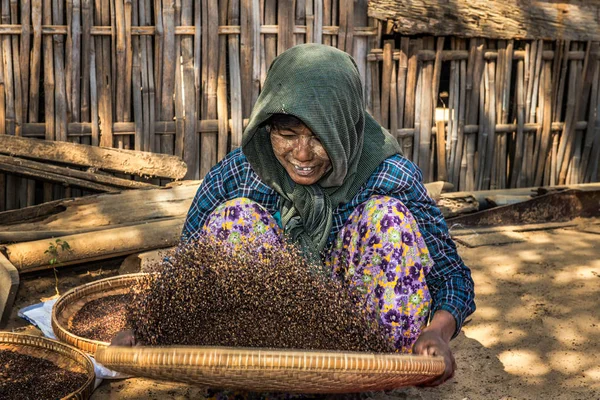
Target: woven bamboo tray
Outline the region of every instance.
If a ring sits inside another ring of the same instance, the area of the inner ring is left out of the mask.
[[[62,399],[71,399],[84,400],[90,397],[94,388],[95,376],[94,367],[89,357],[78,349],[60,342],[53,340],[29,335],[6,332],[0,332],[0,349],[5,350],[10,350],[27,355],[48,360],[60,367],[75,372],[84,373],[88,376],[85,384],[76,391],[71,393]]]
[[[52,314],[52,327],[58,339],[92,355],[101,347],[107,347],[109,343],[81,337],[74,334],[69,331],[70,321],[81,308],[87,303],[93,300],[103,297],[128,293],[132,285],[145,275],[144,273],[138,273],[107,278],[82,285],[72,289],[67,292],[59,298],[53,307]]]
[[[217,347],[136,347],[98,348],[95,359],[108,368],[128,374],[156,379],[176,381],[223,389],[244,390],[258,392],[323,393],[346,393],[389,390],[401,387],[421,384],[442,374],[445,368],[443,358],[400,354],[387,354],[298,351]]]

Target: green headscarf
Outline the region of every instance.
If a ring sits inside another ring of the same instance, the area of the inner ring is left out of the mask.
[[[365,111],[360,75],[354,60],[347,53],[326,45],[305,44],[296,46],[279,55],[270,66],[262,91],[255,105],[242,139],[242,149],[254,170],[264,182],[281,195],[281,219],[285,233],[300,244],[308,256],[321,253],[325,246],[332,227],[333,210],[339,205],[350,201],[381,162],[392,155],[402,152],[397,141]],[[301,120],[320,140],[331,159],[332,169],[316,184],[309,186],[295,184],[275,157],[265,123],[273,114],[289,114]]]

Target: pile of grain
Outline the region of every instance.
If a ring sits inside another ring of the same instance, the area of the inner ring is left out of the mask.
[[[21,399],[52,400],[62,398],[82,387],[87,382],[87,375],[66,370],[45,359],[34,357],[9,350],[0,350],[0,399],[8,399],[17,400]]]
[[[126,308],[127,304],[132,300],[132,294],[113,295],[99,298],[86,303],[71,319],[69,325],[69,331],[74,334],[83,338],[106,342],[110,342],[115,335],[120,331],[127,329]]]
[[[337,281],[322,273],[322,267],[309,266],[296,247],[281,241],[258,244],[251,240],[240,242],[232,252],[229,244],[209,236],[203,236],[197,241],[180,247],[160,273],[143,281],[137,288],[128,311],[128,324],[132,327],[138,342],[148,345],[200,345],[378,352],[393,352],[394,347],[378,322],[370,318],[357,302],[363,297],[350,291]]]

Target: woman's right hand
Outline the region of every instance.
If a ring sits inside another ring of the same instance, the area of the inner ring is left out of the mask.
[[[126,346],[130,347],[136,345],[136,340],[134,334],[132,330],[125,330],[118,332],[112,340],[110,346]]]

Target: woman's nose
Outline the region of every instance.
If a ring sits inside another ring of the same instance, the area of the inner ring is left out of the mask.
[[[298,161],[306,161],[312,159],[313,154],[313,150],[311,144],[311,137],[300,137],[297,142],[295,147],[294,156]]]

